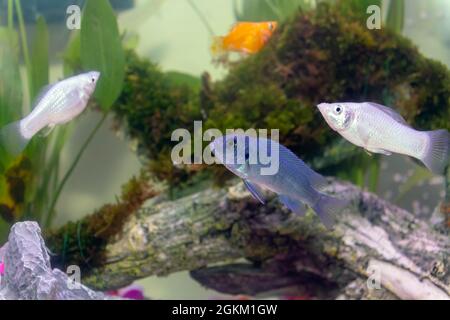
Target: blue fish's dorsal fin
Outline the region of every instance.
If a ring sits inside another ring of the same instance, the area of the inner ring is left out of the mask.
[[[372,102],[364,102],[379,110],[387,114],[393,118],[396,121],[401,124],[409,126],[409,125],[403,117],[397,112],[393,109],[389,107],[379,104]]]
[[[296,155],[286,147],[280,145],[280,158],[284,159],[284,163],[288,165],[288,170],[287,174],[291,176],[300,181],[306,179],[313,188],[317,190],[321,190],[325,188],[328,184],[326,178],[312,169]]]
[[[298,200],[289,197],[285,195],[279,195],[279,200],[289,209],[300,216],[302,216],[306,214],[307,208],[304,203]]]
[[[263,204],[265,204],[265,199],[260,188],[256,185],[251,183],[247,180],[244,180],[244,184],[252,195],[252,196],[258,200]]]

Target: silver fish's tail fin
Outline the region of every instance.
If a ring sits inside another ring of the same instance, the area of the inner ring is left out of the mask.
[[[3,148],[12,156],[16,156],[22,152],[28,143],[30,139],[23,136],[20,126],[20,120],[15,122],[8,124],[0,129],[0,143]]]
[[[447,166],[449,161],[450,143],[450,135],[448,131],[444,129],[439,130],[424,132],[428,137],[428,142],[427,147],[421,159],[422,161],[429,170],[436,174],[443,174],[446,166]]]
[[[324,194],[321,194],[319,201],[312,208],[319,217],[322,223],[330,230],[336,222],[335,215],[340,212],[349,204],[347,200],[338,199]]]

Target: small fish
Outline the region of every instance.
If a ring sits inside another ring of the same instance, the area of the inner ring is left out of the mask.
[[[414,129],[408,125],[402,116],[392,109],[382,105],[370,102],[357,103],[346,102],[342,103],[322,103],[318,105],[318,108],[330,127],[352,143],[363,148],[370,153],[378,153],[390,156],[392,152],[407,155],[422,161],[429,170],[437,174],[442,174],[449,160],[450,138],[448,131],[444,129],[432,131],[419,131]]]
[[[306,164],[287,148],[270,139],[258,138],[247,135],[233,133],[215,139],[209,146],[218,161],[223,164],[232,172],[244,180],[244,184],[255,198],[264,204],[265,200],[260,188],[268,189],[277,194],[280,201],[288,208],[301,216],[305,214],[307,209],[305,204],[313,209],[327,228],[331,228],[334,223],[334,215],[346,206],[347,202],[327,195],[318,191],[327,184],[326,179],[311,169]],[[273,156],[271,161],[278,161],[278,170],[272,175],[261,174],[261,169],[268,166],[262,163],[259,150],[264,150],[269,157],[276,154],[271,150],[278,150],[276,160]],[[249,161],[254,157],[255,161]],[[251,153],[257,153],[252,156]]]
[[[0,141],[8,152],[12,155],[17,155],[23,150],[34,135],[45,128],[51,129],[56,125],[67,123],[80,114],[85,108],[89,99],[94,91],[100,75],[98,71],[92,71],[68,78],[46,87],[41,92],[36,100],[31,112],[27,116],[0,129]]]
[[[212,56],[220,56],[229,52],[235,52],[247,54],[253,54],[260,51],[268,41],[277,27],[277,21],[270,21],[266,22],[237,22],[226,36],[216,37],[213,38],[213,43],[211,47]]]

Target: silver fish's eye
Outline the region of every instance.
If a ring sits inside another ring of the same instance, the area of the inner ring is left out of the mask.
[[[95,78],[92,77],[91,80],[92,84],[93,83],[95,82]]]
[[[342,112],[343,108],[339,105],[337,105],[335,109],[336,114],[340,114]]]

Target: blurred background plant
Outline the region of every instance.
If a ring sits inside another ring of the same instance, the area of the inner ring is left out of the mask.
[[[59,126],[47,136],[40,134],[32,140],[23,153],[17,157],[11,157],[4,149],[0,147],[0,213],[2,218],[0,222],[0,241],[4,240],[11,223],[23,219],[40,221],[43,226],[50,226],[55,214],[55,206],[63,188],[86,148],[103,122],[109,109],[120,94],[122,88],[124,71],[124,54],[114,11],[107,0],[89,0],[85,2],[81,32],[74,33],[63,56],[65,77],[86,70],[99,70],[102,75],[95,92],[95,107],[103,112],[103,116],[79,151],[68,171],[61,178],[60,173],[60,165],[62,149],[70,135],[74,122]],[[21,0],[8,0],[6,5],[7,17],[0,27],[0,126],[22,118],[31,111],[30,102],[35,100],[39,93],[49,82],[49,36],[46,22],[44,16],[39,16],[36,21],[35,33],[29,49]],[[27,2],[27,12],[30,11],[31,2]],[[22,59],[24,68],[22,72]]]

